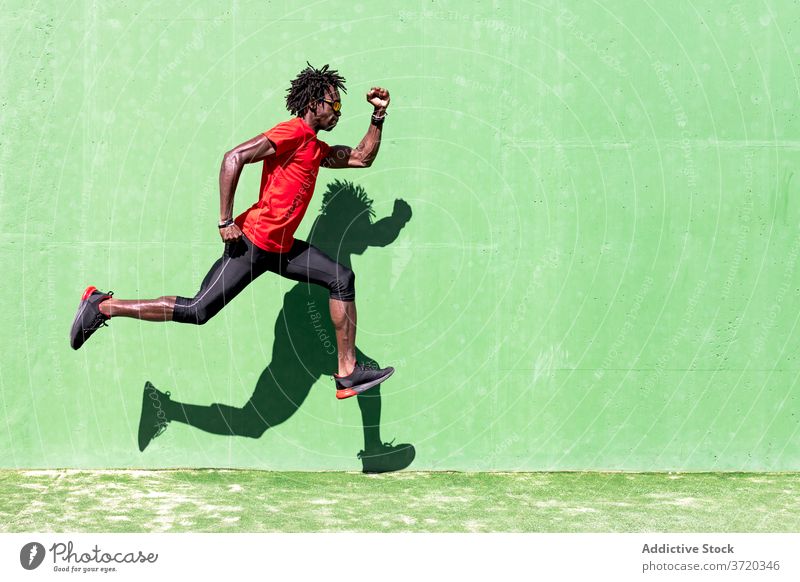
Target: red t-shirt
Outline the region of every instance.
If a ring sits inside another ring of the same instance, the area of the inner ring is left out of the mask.
[[[294,235],[310,203],[321,161],[327,156],[330,146],[317,138],[316,133],[301,118],[297,117],[292,120],[280,123],[263,134],[275,145],[276,153],[264,160],[259,199],[253,206],[237,217],[235,221],[242,231],[256,246],[271,252],[286,252],[290,250],[294,241]]]

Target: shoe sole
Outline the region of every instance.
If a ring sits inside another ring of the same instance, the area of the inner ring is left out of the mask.
[[[87,300],[93,292],[97,290],[95,286],[90,286],[85,289],[83,294],[75,317],[72,324],[70,334],[70,345],[75,350],[79,349],[85,342],[85,338],[80,338],[79,334],[83,333],[82,329],[79,324],[82,315],[88,305]],[[82,339],[76,347],[75,342],[80,339]]]
[[[378,379],[362,384],[349,388],[337,389],[336,394],[336,398],[341,400],[356,396],[383,382],[394,374],[394,368],[388,374]]]

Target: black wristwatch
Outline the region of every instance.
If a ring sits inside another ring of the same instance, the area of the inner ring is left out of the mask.
[[[221,221],[217,224],[219,229],[225,228],[235,223],[233,219],[226,219],[228,220]]]

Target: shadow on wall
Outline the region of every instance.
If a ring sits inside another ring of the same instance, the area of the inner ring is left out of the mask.
[[[292,416],[305,400],[312,386],[321,376],[333,374],[337,368],[337,355],[335,335],[328,308],[328,289],[308,283],[297,283],[284,297],[284,302],[275,324],[274,343],[271,361],[261,374],[251,398],[240,408],[222,404],[203,406],[174,402],[147,383],[144,406],[152,405],[148,398],[162,397],[166,400],[158,411],[163,427],[171,420],[185,423],[211,433],[259,438],[267,429],[277,426]],[[412,215],[410,206],[401,199],[395,200],[393,214],[373,223],[372,200],[368,198],[363,188],[346,181],[337,180],[329,184],[323,196],[323,207],[312,228],[308,241],[345,266],[351,267],[352,255],[361,254],[370,247],[383,247],[393,243]],[[358,455],[362,462],[364,472],[386,472],[399,470],[409,466],[415,457],[414,445],[382,443],[380,432],[381,395],[379,386],[357,397],[363,423],[364,449]],[[378,364],[357,348],[358,362]],[[143,437],[140,425],[140,449],[144,448],[151,439]]]

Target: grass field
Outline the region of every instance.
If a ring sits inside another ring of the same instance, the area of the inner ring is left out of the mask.
[[[679,474],[649,473],[477,473],[407,472],[378,475],[347,473],[268,472],[245,470],[118,470],[96,471],[72,470],[1,470],[0,475],[0,532],[549,532],[800,532],[800,473],[701,473]]]

